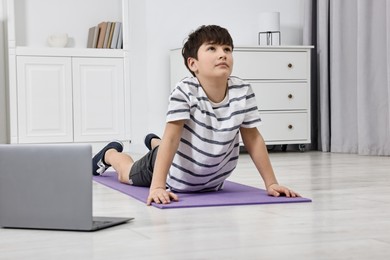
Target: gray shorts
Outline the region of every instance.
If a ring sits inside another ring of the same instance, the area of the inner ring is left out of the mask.
[[[141,158],[139,160],[135,161],[130,171],[129,176],[129,180],[130,184],[135,186],[150,187],[152,179],[154,167],[157,155],[158,150],[158,146],[157,146]]]

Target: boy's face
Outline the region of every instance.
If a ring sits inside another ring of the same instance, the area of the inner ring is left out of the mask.
[[[192,58],[188,58],[188,64],[190,69],[194,72],[197,77],[217,78],[224,77],[228,77],[232,74],[233,64],[232,47],[228,45],[222,45],[210,43],[203,43],[200,47],[197,53],[198,55],[198,59]]]

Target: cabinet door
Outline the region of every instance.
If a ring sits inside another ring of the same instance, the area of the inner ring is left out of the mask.
[[[18,123],[19,143],[28,143],[65,142],[69,142],[73,140],[72,109],[71,58],[47,57],[17,56],[17,63]]]
[[[107,141],[114,139],[124,139],[125,132],[124,103],[125,97],[123,75],[124,77],[123,66],[123,59],[119,58],[73,58],[73,83],[74,115],[74,142]]]

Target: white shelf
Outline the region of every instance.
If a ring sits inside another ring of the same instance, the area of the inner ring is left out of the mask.
[[[100,57],[119,58],[123,58],[125,55],[125,51],[122,49],[108,49],[86,48],[47,48],[43,47],[39,48],[29,47],[16,47],[15,55],[30,56],[45,56],[68,57]]]

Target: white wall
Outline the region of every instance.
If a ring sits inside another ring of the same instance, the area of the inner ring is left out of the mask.
[[[5,16],[6,18],[5,0],[0,0],[0,58],[1,56],[0,63],[0,143],[6,143],[8,140],[7,135],[8,137],[7,116],[6,118],[7,110],[7,106],[6,99],[7,95],[6,90],[6,78],[7,80],[6,73],[6,54],[5,50],[6,46],[5,36],[6,32],[5,27],[6,25]]]
[[[132,94],[132,150],[139,152],[143,149],[143,138],[150,130],[162,135],[165,121],[165,116],[170,88],[169,71],[169,49],[181,47],[184,40],[191,31],[204,24],[217,24],[228,29],[233,38],[235,46],[242,45],[257,45],[258,39],[258,16],[260,12],[269,11],[279,11],[281,18],[281,25],[282,45],[302,45],[302,32],[304,17],[304,0],[216,0],[212,1],[208,0],[189,1],[183,0],[130,0],[130,47],[132,51],[130,55],[131,67],[130,71]]]
[[[121,15],[121,1],[103,0],[36,0],[32,1],[26,0],[15,0],[15,24],[16,46],[43,47],[48,47],[47,39],[50,34],[59,33],[68,33],[68,40],[67,47],[74,48],[85,48],[87,44],[88,29],[85,25],[95,26],[104,19],[108,21],[116,21]],[[90,11],[94,4],[97,6],[96,10]],[[36,28],[40,28],[38,31]]]
[[[209,0],[190,1],[186,0],[129,0],[130,12],[130,68],[129,72],[131,80],[132,146],[133,151],[141,152],[145,150],[143,143],[143,138],[149,130],[161,135],[164,127],[169,91],[171,87],[169,77],[169,49],[181,47],[184,40],[191,31],[204,24],[217,24],[227,28],[230,32],[236,45],[257,45],[258,29],[257,19],[260,12],[269,11],[277,11],[281,13],[281,32],[283,45],[297,45],[302,44],[302,32],[304,17],[304,0]],[[5,141],[7,137],[5,122],[6,108],[5,99],[6,95],[5,86],[6,73],[5,40],[5,0],[0,0],[0,58],[0,108],[0,143]]]

